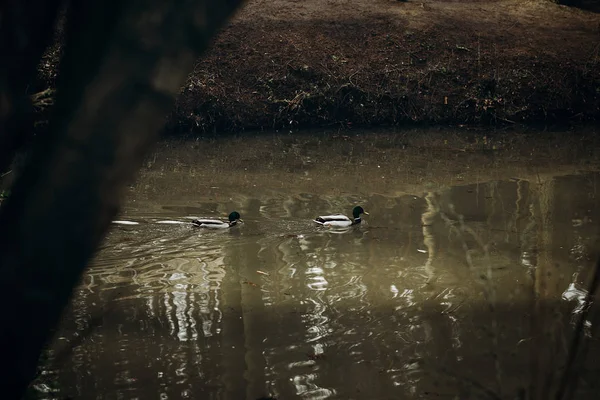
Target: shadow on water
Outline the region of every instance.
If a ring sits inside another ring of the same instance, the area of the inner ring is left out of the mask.
[[[79,286],[34,387],[34,398],[165,398],[255,399],[269,394],[280,399],[373,399],[408,398],[513,399],[548,395],[556,389],[592,268],[599,235],[596,223],[600,216],[596,183],[599,175],[593,172],[559,176],[535,173],[535,179],[506,179],[451,186],[424,184],[413,194],[390,193],[389,183],[379,182],[380,188],[336,193],[309,190],[309,186],[280,187],[280,179],[265,181],[259,165],[254,172],[225,173],[212,191],[189,190],[190,172],[190,167],[161,172],[156,164],[137,182],[122,218],[140,223],[115,227]],[[359,203],[370,213],[360,226],[341,233],[330,232],[310,222],[318,214],[349,211]],[[188,221],[186,216],[225,216],[234,209],[241,212],[244,225],[220,232],[197,230],[185,224],[158,224],[162,220]],[[577,398],[596,398],[598,345],[596,339],[589,341]],[[286,173],[288,182],[308,177],[347,182],[327,165],[313,168],[308,176],[302,169]],[[375,180],[382,167],[362,155],[360,159],[375,166],[362,176],[350,175],[350,181]],[[596,314],[591,312],[585,333],[592,336]],[[162,185],[179,188],[154,193]]]

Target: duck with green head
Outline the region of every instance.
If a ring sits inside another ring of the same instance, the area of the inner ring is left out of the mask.
[[[361,214],[370,215],[360,206],[355,206],[352,213],[353,217],[352,219],[344,215],[340,214],[332,215],[319,216],[313,221],[316,223],[325,226],[329,228],[344,228],[360,224],[362,220],[360,216]]]
[[[220,229],[231,228],[239,223],[243,223],[240,214],[236,211],[234,211],[229,214],[227,221],[219,219],[207,218],[195,219],[191,222],[194,226],[203,228]]]

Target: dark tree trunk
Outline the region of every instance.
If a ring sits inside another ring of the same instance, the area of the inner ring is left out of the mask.
[[[87,263],[102,239],[119,208],[119,201],[126,185],[131,180],[143,157],[157,136],[180,88],[201,52],[205,50],[212,35],[239,4],[240,0],[158,1],[89,0],[72,2],[68,19],[66,48],[57,86],[57,99],[51,117],[48,135],[38,139],[27,164],[0,212],[0,303],[5,307],[0,329],[2,398],[15,399],[21,396],[34,374],[39,356]],[[14,137],[16,131],[3,132],[2,138]],[[42,24],[45,32],[53,24],[45,20]],[[17,95],[9,91],[7,96],[11,102]],[[10,79],[4,70],[3,80]],[[47,17],[54,20],[55,13]]]

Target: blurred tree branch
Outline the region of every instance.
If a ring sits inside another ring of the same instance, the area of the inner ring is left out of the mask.
[[[67,18],[66,45],[58,80],[56,101],[50,117],[48,134],[36,139],[31,156],[0,211],[0,300],[5,310],[0,332],[3,398],[20,398],[34,374],[39,356],[87,263],[102,239],[119,208],[119,201],[128,182],[132,180],[144,154],[155,140],[164,120],[196,59],[207,47],[210,39],[242,0],[177,0],[166,2],[155,0],[72,0]],[[1,79],[2,143],[14,143],[19,131],[9,121],[18,101],[20,86],[32,75],[31,64],[14,85],[8,85],[18,63],[10,61],[3,66]],[[57,1],[37,4],[56,7],[46,15],[35,14],[40,20],[31,24],[31,42],[24,47],[32,64],[38,61],[56,16]],[[31,9],[36,5],[12,2],[1,9],[1,30],[21,29],[14,24],[6,24],[7,7]],[[8,165],[17,146],[11,145],[0,150],[0,168]]]

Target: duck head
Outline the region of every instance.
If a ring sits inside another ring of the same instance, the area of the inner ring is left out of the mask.
[[[238,221],[243,223],[243,219],[242,221],[240,214],[236,211],[234,211],[229,214],[228,219],[230,223],[234,223],[238,222]]]
[[[361,213],[362,214],[369,215],[369,213],[364,210],[361,206],[355,206],[352,213],[353,214],[353,218],[356,219],[360,218]]]

